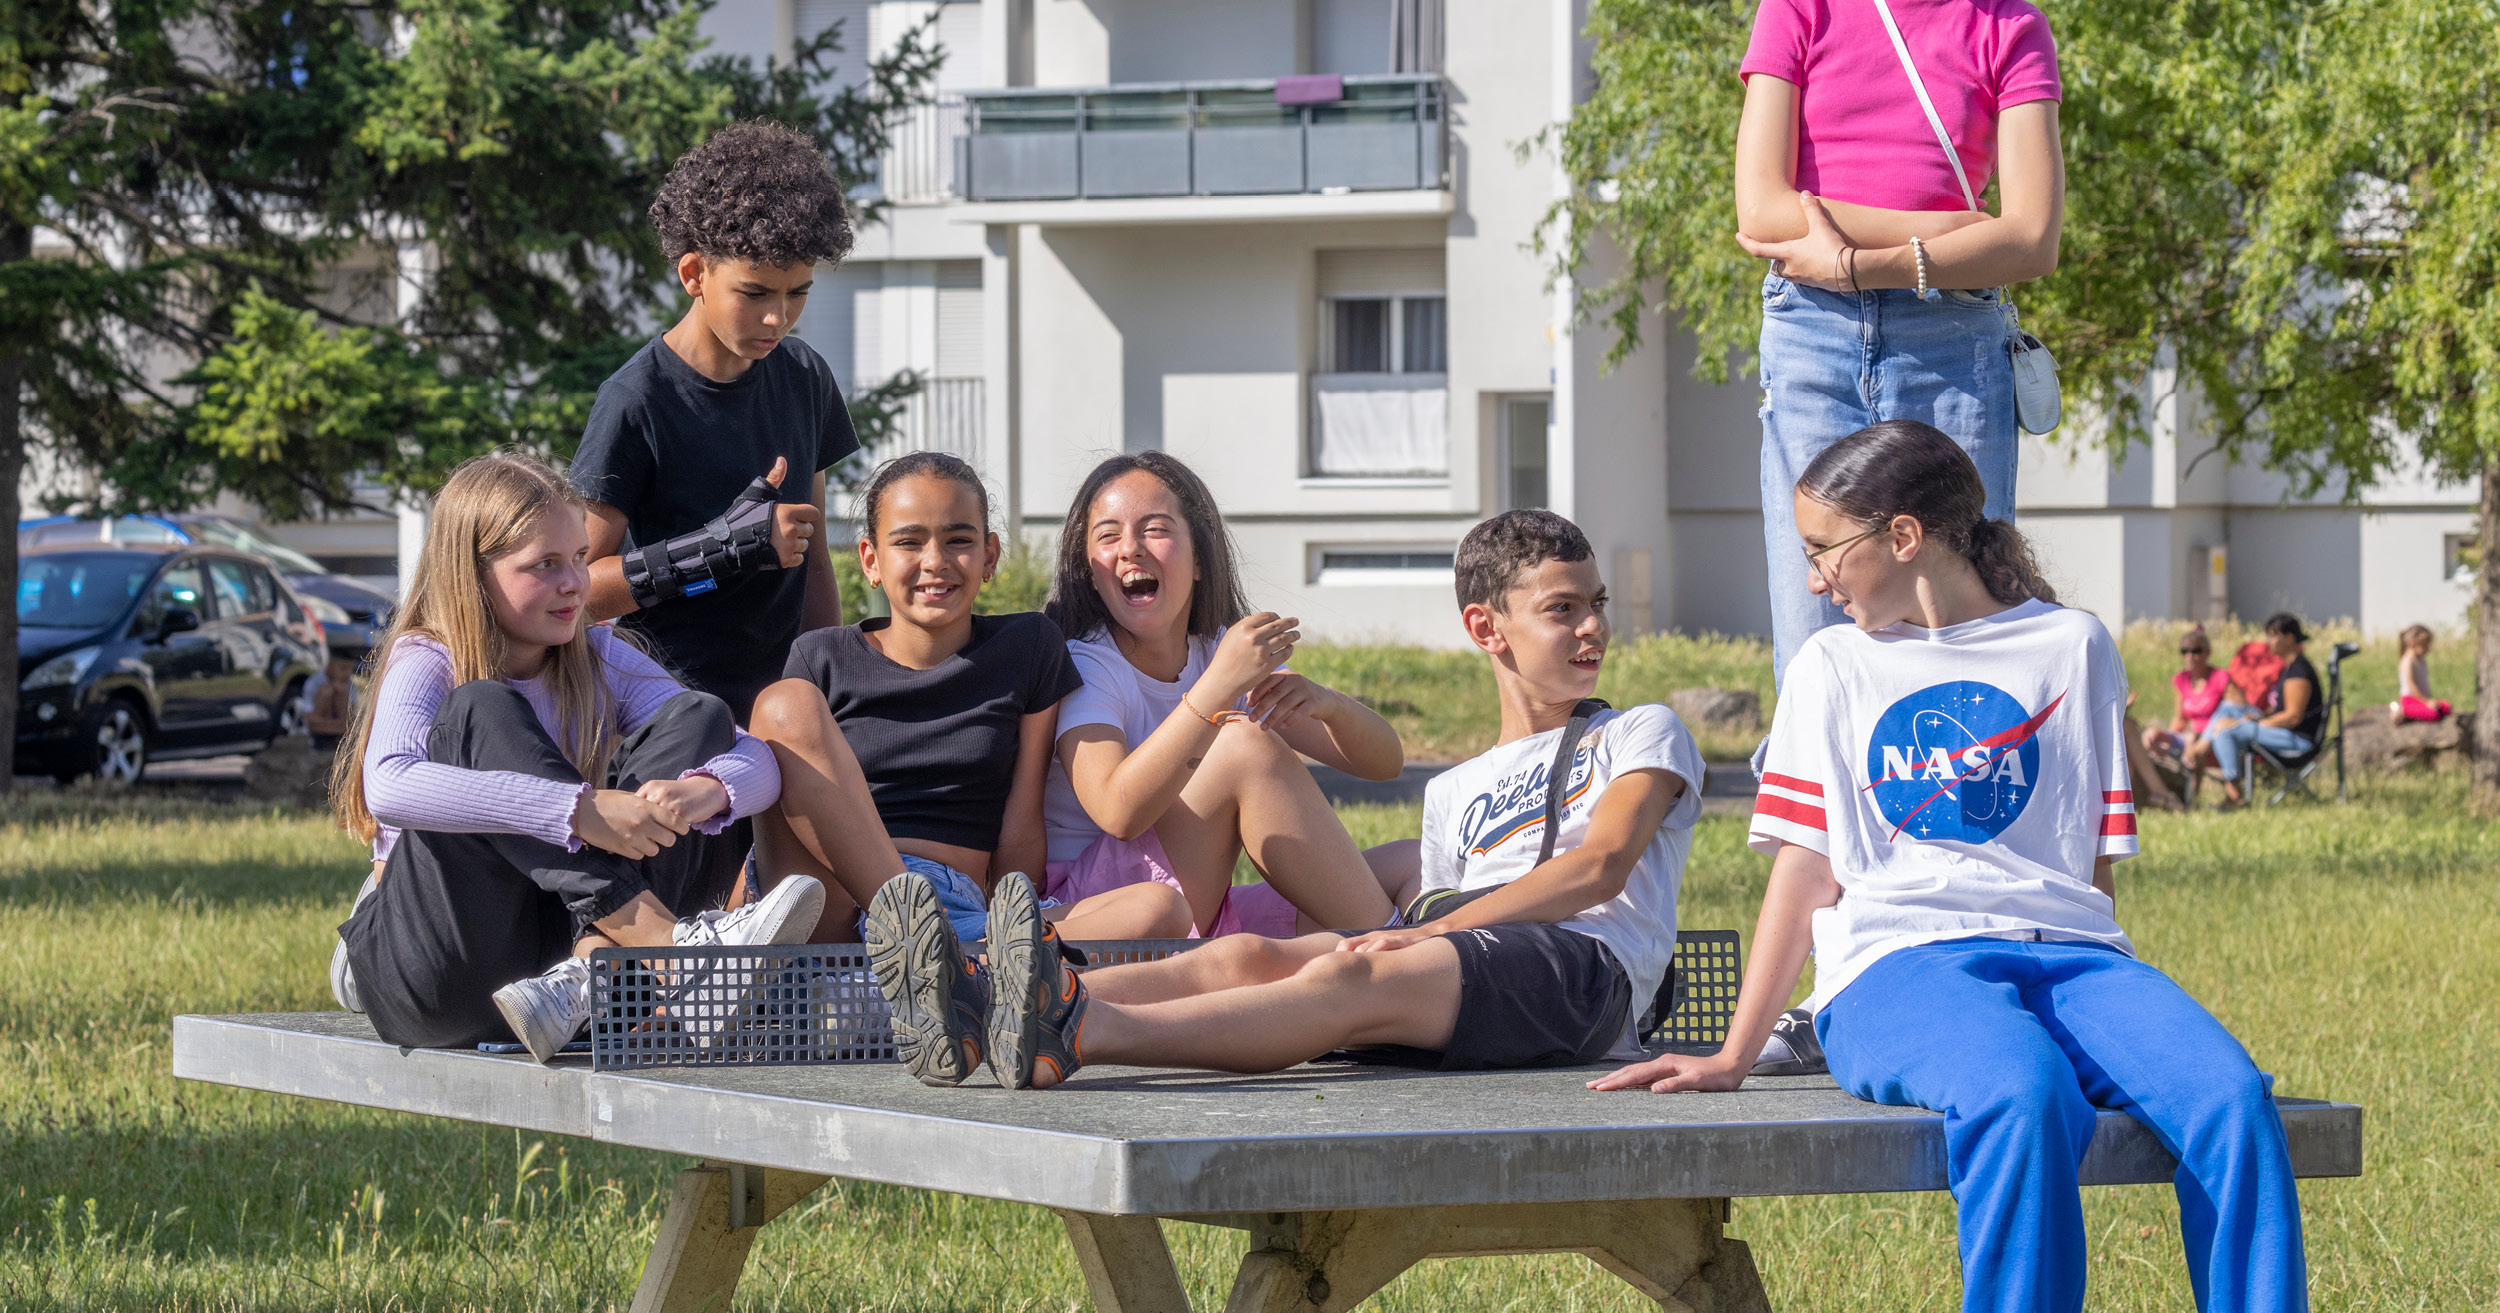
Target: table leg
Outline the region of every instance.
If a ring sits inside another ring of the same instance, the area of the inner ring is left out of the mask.
[[[825,1184],[826,1176],[748,1166],[705,1163],[680,1173],[631,1307],[632,1313],[720,1313],[728,1309],[757,1229]]]
[[[1149,1216],[1115,1216],[1061,1210],[1071,1242],[1098,1313],[1190,1313],[1190,1306],[1157,1218]]]
[[[1722,1235],[1727,1204],[1718,1198],[1527,1205],[1485,1205],[1276,1214],[1253,1226],[1254,1247],[1241,1263],[1227,1313],[1342,1313],[1425,1258],[1574,1251],[1588,1255],[1674,1313],[1768,1313],[1769,1307],[1747,1245]]]

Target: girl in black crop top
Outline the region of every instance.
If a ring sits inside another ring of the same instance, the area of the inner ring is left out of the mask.
[[[843,870],[837,836],[880,824],[909,866],[942,865],[953,878],[931,874],[963,929],[978,924],[978,898],[1006,871],[1042,872],[1045,855],[1041,803],[1060,701],[1080,685],[1057,627],[1040,614],[975,615],[975,600],[999,561],[1000,539],[988,528],[986,491],[968,463],[923,451],[881,466],[862,495],[859,560],[871,586],[883,592],[892,616],[804,634],[794,645],[782,679],[759,695],[751,720],[783,768],[781,804],[758,819],[757,854],[768,870],[814,873],[826,884],[830,903],[845,894],[862,908],[894,871]],[[1141,884],[1044,912],[1068,940],[1185,936],[1190,920],[1186,901],[1167,885]],[[857,790],[843,785],[854,774],[864,779],[875,814],[859,815]]]

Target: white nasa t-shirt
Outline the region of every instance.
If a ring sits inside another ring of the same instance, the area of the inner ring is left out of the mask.
[[[1809,1005],[1819,1010],[1884,953],[1920,943],[1985,936],[2093,941],[2134,953],[2107,897],[2090,884],[2096,858],[2133,856],[2138,845],[2123,729],[2127,680],[2115,643],[2093,614],[2034,600],[1982,619],[1931,630],[1904,623],[1870,633],[1843,624],[1818,631],[1791,660],[1772,728],[1749,841],[1760,852],[1791,842],[1827,855],[1842,892],[1838,903],[1813,914],[1816,989]]]
[[[1596,802],[1613,779],[1634,770],[1661,769],[1681,779],[1685,787],[1635,866],[1621,895],[1556,924],[1599,940],[1612,952],[1631,984],[1636,1017],[1658,990],[1675,948],[1677,896],[1700,803],[1704,766],[1696,746],[1675,712],[1660,704],[1645,704],[1595,714],[1576,749],[1566,782],[1554,852],[1564,854],[1583,843]],[[1476,890],[1510,882],[1535,867],[1544,832],[1545,786],[1562,728],[1503,744],[1434,777],[1426,787],[1421,834],[1422,888]]]

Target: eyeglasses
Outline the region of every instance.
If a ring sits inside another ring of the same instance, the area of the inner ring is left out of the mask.
[[[2210,647],[2183,647],[2179,649],[2180,655],[2210,655]]]
[[[1837,551],[1865,538],[1885,531],[1891,526],[1887,524],[1868,529],[1859,534],[1819,549],[1802,550],[1809,567],[1810,573],[1823,580],[1827,586],[1831,586],[1833,581],[1822,570],[1819,558],[1828,553]]]

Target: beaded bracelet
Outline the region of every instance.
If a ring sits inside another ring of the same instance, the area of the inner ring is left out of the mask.
[[[1911,243],[1913,247],[1917,297],[1923,301],[1935,299],[1930,290],[1930,259],[1921,237],[1913,237]]]

